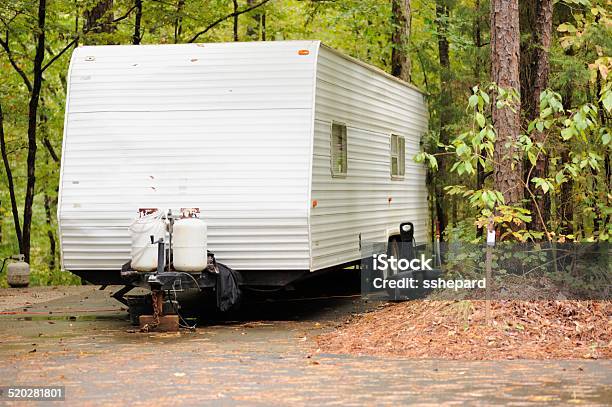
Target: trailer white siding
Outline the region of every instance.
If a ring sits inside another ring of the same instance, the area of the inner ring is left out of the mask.
[[[127,228],[141,207],[173,208],[198,207],[208,224],[209,246],[220,260],[237,269],[309,269],[308,200],[314,80],[317,41],[286,42],[156,46],[111,46],[78,48],[72,56],[66,117],[58,214],[64,268],[71,270],[118,270],[129,258],[130,242]],[[310,50],[309,55],[298,55],[300,49]]]
[[[286,42],[81,47],[74,51],[69,72],[58,212],[63,267],[68,270],[117,270],[129,260],[130,244],[128,228],[140,208],[174,209],[197,206],[208,225],[208,245],[220,261],[238,270],[317,270],[359,259],[360,241],[380,241],[397,232],[400,221],[414,221],[418,240],[425,240],[427,211],[425,169],[410,159],[419,150],[419,141],[427,127],[427,114],[423,96],[414,88],[321,45],[318,41],[290,41]],[[331,121],[347,124],[348,170],[344,178],[331,178]],[[403,180],[390,179],[390,138],[392,133],[405,137],[406,174]]]
[[[424,167],[413,162],[412,158],[419,150],[420,139],[427,130],[428,115],[422,94],[411,87],[344,56],[322,45],[319,52],[317,67],[314,145],[312,176],[312,200],[317,202],[310,215],[311,243],[311,269],[316,270],[360,259],[360,241],[383,242],[389,234],[398,234],[400,221],[414,222],[417,241],[426,241],[428,209]],[[344,123],[347,128],[348,168],[346,176],[333,178],[331,174],[331,121]],[[391,180],[390,145],[391,133],[405,137],[405,176],[403,180]]]

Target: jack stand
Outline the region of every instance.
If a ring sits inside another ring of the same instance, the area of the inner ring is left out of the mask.
[[[141,315],[139,318],[140,331],[145,332],[154,331],[169,332],[177,332],[179,329],[179,320],[178,315],[164,315],[163,305],[164,303],[164,295],[162,289],[162,283],[157,276],[164,271],[164,243],[163,238],[157,241],[158,247],[158,269],[156,274],[150,275],[147,282],[151,288],[152,297],[153,315]],[[151,237],[151,244],[155,243],[153,235]]]
[[[152,290],[152,295],[153,315],[141,315],[139,318],[140,331],[145,332],[156,331],[163,332],[177,332],[179,329],[179,320],[178,315],[163,315],[163,291],[155,289],[157,290]]]

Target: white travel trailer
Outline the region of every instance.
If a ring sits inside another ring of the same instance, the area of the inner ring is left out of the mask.
[[[282,285],[307,273],[358,263],[362,241],[385,241],[399,235],[400,222],[413,222],[417,242],[426,240],[428,209],[424,166],[413,163],[422,135],[427,131],[428,113],[423,94],[415,87],[315,41],[264,42],[122,46],[83,46],[73,52],[69,74],[58,210],[63,268],[98,284],[117,283],[121,266],[131,258],[129,228],[140,208],[198,208],[208,228],[208,247],[219,261],[240,272],[247,284]]]

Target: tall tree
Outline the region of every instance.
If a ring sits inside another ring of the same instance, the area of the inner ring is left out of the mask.
[[[36,43],[36,48],[34,60],[32,88],[30,95],[28,111],[28,128],[27,132],[28,138],[27,171],[27,175],[26,192],[24,204],[23,219],[22,242],[21,249],[25,257],[26,262],[30,262],[31,230],[36,177],[35,175],[36,169],[37,137],[37,127],[38,111],[43,75],[43,63],[45,52],[45,40],[46,0],[39,0],[37,24]]]
[[[139,45],[142,39],[141,29],[142,11],[142,0],[135,0],[135,9],[136,9],[134,25],[134,32],[132,40],[132,44]]]
[[[481,56],[481,48],[483,47],[482,26],[481,4],[480,0],[475,0],[475,13],[473,23],[473,37],[475,49],[475,58],[473,68],[473,75],[477,83],[480,83],[483,62]],[[484,166],[479,161],[477,164],[477,185],[476,187],[479,191],[484,186],[485,176]],[[481,234],[483,230],[482,228],[478,228],[478,233]]]
[[[410,14],[411,10],[410,5],[410,0],[392,0],[392,21],[393,29],[391,41],[392,45],[391,70],[391,74],[405,81],[409,82],[411,78],[411,63],[408,51],[409,51],[410,20],[411,18]]]
[[[449,144],[449,128],[452,118],[451,106],[452,102],[452,96],[450,84],[451,78],[451,73],[448,35],[448,25],[450,13],[446,0],[436,0],[436,10],[437,38],[440,79],[440,90],[437,105],[439,113],[439,142],[445,144]],[[449,223],[448,206],[445,202],[444,183],[444,177],[448,176],[447,171],[447,165],[444,155],[440,155],[438,161],[439,169],[435,181],[435,189],[436,215],[441,236]],[[444,153],[440,149],[438,153]]]
[[[523,39],[521,43],[521,106],[527,120],[533,120],[539,115],[539,100],[541,92],[547,87],[550,67],[549,60],[549,53],[552,37],[553,0],[534,0],[521,2],[520,11],[520,24]]]
[[[239,21],[238,10],[239,6],[238,4],[238,0],[233,0],[233,40],[236,42],[240,41],[239,40]]]
[[[521,48],[521,67],[520,71],[521,87],[521,105],[526,123],[533,120],[539,115],[539,102],[541,93],[548,86],[549,70],[549,50],[551,45],[552,33],[553,0],[534,0],[520,3],[520,23],[522,35]],[[529,203],[532,214],[532,220],[531,228],[542,231],[546,228],[542,223],[543,215],[549,212],[550,204],[549,195],[536,190],[536,200]],[[547,176],[548,162],[546,154],[540,154],[532,173],[532,177],[544,178]],[[545,139],[545,132],[534,130],[532,137],[534,143],[543,143]]]
[[[19,211],[16,196],[15,186],[7,150],[4,129],[4,118],[2,109],[2,105],[0,102],[0,151],[1,153],[5,171],[7,184],[9,192],[11,207],[15,228],[16,235],[20,251],[23,252],[22,247],[22,233],[20,224]]]
[[[518,0],[491,0],[491,71],[492,81],[511,94],[519,94],[520,81],[519,76],[520,40]],[[494,183],[495,189],[501,192],[506,204],[515,204],[521,201],[523,197],[522,168],[522,161],[515,156],[519,153],[513,143],[518,139],[520,131],[520,100],[506,100],[502,108],[496,108],[497,94],[494,98],[492,116],[494,125],[497,131],[494,153]]]
[[[180,38],[182,33],[182,17],[183,9],[185,5],[185,0],[178,0],[176,10],[176,16],[174,22],[174,42],[175,44],[180,42]]]

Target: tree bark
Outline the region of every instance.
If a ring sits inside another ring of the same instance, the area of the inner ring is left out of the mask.
[[[45,191],[44,196],[44,204],[46,220],[47,228],[47,233],[49,241],[49,257],[48,262],[49,266],[49,270],[54,270],[56,267],[56,243],[55,236],[53,232],[52,213],[51,209],[51,205],[52,201],[49,195]]]
[[[436,5],[436,18],[438,38],[438,53],[440,68],[440,89],[438,102],[439,116],[439,142],[446,145],[450,143],[450,138],[448,126],[452,123],[452,113],[449,108],[452,102],[450,61],[449,44],[447,36],[448,26],[449,9],[444,0],[437,0]],[[445,196],[444,187],[447,183],[445,177],[449,176],[447,169],[447,161],[444,155],[440,155],[438,161],[438,169],[435,179],[436,211],[436,215],[439,225],[440,236],[442,236],[449,222],[448,210],[450,206]],[[439,148],[437,153],[444,153],[444,148]]]
[[[267,10],[263,9],[260,14],[261,26],[261,41],[266,41],[266,11]]]
[[[519,73],[519,64],[520,42],[518,0],[491,0],[491,59],[492,67],[491,71],[492,81],[502,88],[508,90],[512,89],[518,93],[520,88]],[[502,193],[506,204],[511,205],[519,203],[523,197],[522,170],[522,159],[515,159],[515,155],[519,153],[512,143],[516,142],[520,132],[520,100],[511,107],[505,106],[500,109],[496,108],[496,97],[493,97],[493,123],[497,131],[494,154],[494,188]]]
[[[176,12],[176,16],[174,24],[174,42],[175,44],[179,42],[182,32],[182,18],[181,14],[183,10],[185,4],[185,0],[178,0],[177,5]]]
[[[0,152],[1,152],[5,170],[8,187],[15,230],[20,252],[23,253],[22,246],[22,232],[20,224],[19,212],[17,204],[16,195],[12,172],[8,156],[4,131],[4,121],[2,107],[0,103]]]
[[[233,21],[233,40],[236,42],[240,41],[239,40],[239,28],[238,23],[239,25],[238,12],[238,0],[233,0],[233,16],[234,14]]]
[[[392,20],[393,28],[392,39],[391,74],[409,83],[411,76],[411,64],[409,54],[410,13],[410,0],[392,0]]]
[[[136,10],[134,26],[134,32],[132,42],[135,45],[140,45],[142,37],[141,32],[142,9],[142,0],[135,0],[135,4]]]
[[[46,0],[39,0],[38,14],[37,41],[33,72],[33,82],[32,91],[30,96],[28,118],[28,143],[27,166],[27,180],[23,220],[22,243],[21,248],[27,262],[31,261],[30,260],[31,229],[36,178],[35,173],[37,146],[36,141],[38,111],[40,92],[42,85],[42,67],[45,51],[45,30],[46,8]]]
[[[92,8],[85,11],[85,31],[95,33],[110,33],[113,29],[113,0],[101,0]]]
[[[548,86],[549,68],[549,50],[551,45],[552,33],[553,0],[533,0],[521,2],[520,17],[520,24],[524,39],[521,45],[521,106],[527,120],[531,121],[539,115],[539,99],[542,92]]]
[[[539,116],[539,104],[541,93],[548,87],[549,67],[549,51],[551,44],[552,32],[553,0],[533,0],[521,3],[520,10],[520,24],[522,33],[521,54],[521,68],[520,72],[521,86],[521,106],[524,114],[525,124],[527,124]],[[545,230],[545,226],[540,218],[539,213],[546,219],[550,211],[550,198],[548,194],[543,194],[541,190],[535,190],[534,194],[537,199],[530,202],[529,207],[532,214],[532,221],[529,228],[540,231]],[[532,177],[546,178],[548,170],[548,161],[546,155],[541,153],[532,172]],[[532,137],[533,143],[543,143],[545,139],[545,133],[534,130]]]
[[[482,31],[482,26],[481,5],[480,0],[476,0],[475,5],[475,15],[473,23],[474,35],[474,44],[476,48],[475,52],[476,52],[475,62],[473,68],[473,75],[476,83],[481,83],[481,78],[483,61],[481,59],[480,50],[483,46]],[[477,166],[476,170],[477,172],[476,189],[479,190],[484,187],[485,177],[485,170],[480,161],[477,161]],[[476,234],[479,238],[483,235],[484,228],[477,228]]]

